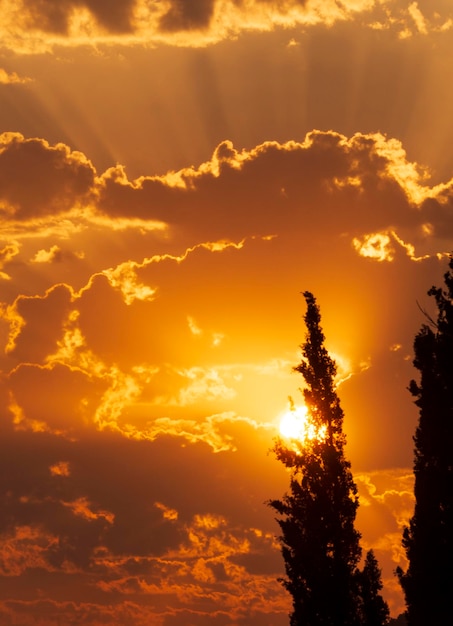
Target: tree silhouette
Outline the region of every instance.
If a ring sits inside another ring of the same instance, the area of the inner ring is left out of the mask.
[[[302,362],[294,369],[302,374],[306,384],[302,394],[312,423],[311,437],[290,447],[286,446],[282,440],[277,440],[274,448],[277,458],[290,469],[290,488],[281,500],[271,500],[268,504],[280,515],[277,519],[281,532],[279,539],[285,564],[286,577],[280,581],[292,596],[293,610],[290,619],[291,626],[356,626],[365,624],[360,594],[362,577],[357,567],[361,556],[360,535],[354,525],[358,504],[357,491],[348,461],[344,457],[345,436],[343,432],[343,414],[335,386],[336,366],[324,346],[324,336],[320,324],[320,313],[314,297],[310,292],[304,292],[307,308],[305,319],[307,330],[306,340],[302,347]]]
[[[381,573],[375,556],[372,549],[367,552],[363,569],[359,576],[360,580],[360,594],[362,602],[362,608],[361,608],[363,624],[367,626],[383,626],[389,623],[389,609],[387,603],[382,599],[381,592],[383,585],[381,579]]]
[[[414,439],[415,509],[408,527],[404,530],[402,542],[410,564],[405,572],[399,567],[397,573],[404,592],[409,626],[425,626],[429,624],[452,624],[453,620],[453,256],[449,262],[449,269],[444,276],[446,289],[433,287],[427,292],[435,301],[437,309],[437,321],[428,317],[429,324],[424,324],[414,340],[414,366],[420,371],[420,382],[411,381],[409,388],[419,409],[419,420]]]

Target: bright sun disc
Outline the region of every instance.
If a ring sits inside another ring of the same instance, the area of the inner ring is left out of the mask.
[[[289,410],[281,417],[279,427],[280,433],[285,439],[296,440],[300,442],[315,440],[322,441],[326,439],[327,427],[324,425],[320,427],[316,428],[309,416],[308,411],[306,406],[293,407]]]
[[[306,439],[308,422],[307,417],[307,409],[304,405],[303,406],[295,407],[287,411],[281,418],[279,428],[281,434],[284,438],[301,440]]]

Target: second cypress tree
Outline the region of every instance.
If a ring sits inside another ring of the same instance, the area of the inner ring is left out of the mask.
[[[450,257],[449,270],[444,276],[446,289],[432,287],[427,293],[435,299],[437,310],[437,320],[428,317],[429,324],[424,324],[414,340],[414,366],[420,371],[420,382],[411,381],[409,388],[419,409],[419,420],[414,439],[415,510],[408,527],[404,530],[403,543],[410,564],[405,572],[399,567],[397,571],[405,596],[409,626],[445,625],[453,623],[453,257]]]

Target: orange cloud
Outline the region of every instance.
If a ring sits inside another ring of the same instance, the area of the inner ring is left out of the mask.
[[[353,239],[353,246],[361,256],[373,259],[380,262],[385,261],[394,261],[394,250],[391,245],[391,239],[389,235],[384,233],[376,233],[363,236],[363,242],[356,238]]]
[[[0,68],[0,84],[24,84],[30,82],[31,79],[26,77],[21,77],[15,72],[9,72],[2,68]]]
[[[58,463],[51,465],[49,469],[52,476],[60,476],[65,477],[70,476],[70,463],[63,461],[58,462]]]
[[[110,524],[113,524],[115,518],[114,514],[108,511],[101,510],[95,511],[91,505],[85,497],[81,497],[74,501],[70,502],[62,502],[62,504],[73,512],[73,514],[79,516],[88,521],[93,521],[101,518]]]
[[[406,567],[406,558],[401,544],[402,532],[410,517],[413,513],[414,500],[413,491],[413,473],[405,469],[395,469],[356,474],[355,478],[359,493],[360,506],[358,512],[358,525],[363,535],[362,544],[364,550],[373,549],[377,556],[383,571],[383,579],[385,586],[385,596],[390,606],[392,614],[396,615],[404,610],[404,606],[401,589],[397,583],[394,573],[396,566]]]
[[[0,562],[0,572],[2,576],[13,577],[19,576],[25,572],[28,568],[39,568],[45,571],[51,569],[48,562],[47,554],[50,549],[57,544],[58,538],[44,531],[40,528],[26,525],[21,526],[17,525],[13,530],[0,534],[1,539]]]
[[[315,226],[311,206],[316,204],[325,217],[325,227],[330,233],[336,229],[353,234],[359,243],[371,233],[385,234],[391,230],[414,259],[433,252],[434,241],[447,237],[451,229],[448,217],[452,189],[451,182],[429,186],[426,176],[415,163],[409,162],[400,142],[377,134],[357,134],[350,138],[333,132],[312,131],[303,142],[266,142],[251,150],[238,152],[230,142],[221,142],[209,162],[162,176],[144,176],[129,182],[123,168],[112,169],[97,177],[92,165],[85,156],[61,144],[53,146],[40,139],[25,140],[21,135],[10,133],[3,134],[0,164],[6,177],[1,204],[9,219],[3,223],[3,236],[16,257],[27,254],[36,263],[74,260],[74,272],[89,264],[95,252],[94,240],[111,241],[115,233],[130,232],[129,238],[140,237],[144,242],[148,233],[154,233],[160,250],[172,248],[177,253],[117,261],[108,268],[98,268],[122,289],[128,301],[154,297],[154,286],[138,281],[134,275],[152,263],[168,258],[183,258],[199,246],[219,251],[231,245],[242,246],[246,237],[272,238],[276,233],[288,232],[289,224]],[[301,208],[300,196],[311,200]],[[244,210],[244,206],[258,206],[259,210]],[[435,253],[447,251],[436,245]],[[421,245],[426,252],[420,253],[416,247]]]
[[[177,520],[178,518],[178,512],[174,509],[168,507],[161,503],[157,502],[156,501],[155,506],[162,511],[162,514],[165,520]]]
[[[43,363],[49,351],[53,350],[62,332],[62,328],[70,309],[72,296],[71,289],[64,285],[55,285],[42,296],[18,296],[12,304],[4,308],[3,317],[10,325],[10,329],[6,351],[17,359],[27,362]]]
[[[9,403],[9,409],[13,414],[16,427],[21,428],[31,428],[34,432],[47,431],[58,434],[69,435],[82,429],[92,422],[94,408],[105,385],[102,380],[93,380],[91,376],[78,369],[70,368],[58,362],[47,365],[20,364],[8,374],[9,386],[12,396]]]
[[[3,19],[5,23],[5,41],[9,47],[24,52],[40,52],[56,45],[110,44],[114,43],[122,45],[168,43],[179,46],[205,46],[247,31],[267,31],[284,27],[327,25],[359,19],[372,28],[392,28],[402,37],[449,29],[451,25],[447,11],[423,12],[415,1],[409,6],[397,0],[386,3],[384,7],[372,0],[349,0],[339,4],[329,0],[322,0],[313,5],[290,0],[283,3],[272,0],[252,0],[248,2],[236,2],[232,0],[205,0],[195,3],[178,0],[167,0],[158,6],[150,5],[144,0],[113,1],[109,4],[92,0],[81,2],[69,2],[55,7],[35,1],[29,3],[6,0],[3,4]],[[30,35],[27,40],[22,36],[24,31]]]
[[[236,238],[257,233],[258,224],[263,236],[287,227],[289,213],[297,224],[303,215],[295,207],[300,194],[316,198],[328,218],[326,228],[341,223],[344,230],[353,228],[352,217],[357,224],[357,215],[361,213],[361,228],[380,225],[390,229],[431,222],[434,235],[442,220],[443,207],[450,203],[451,183],[429,186],[425,175],[416,164],[408,161],[401,143],[377,133],[368,135],[358,133],[349,139],[337,133],[313,131],[301,142],[266,142],[249,151],[236,152],[230,142],[220,143],[210,162],[163,177],[143,177],[129,183],[122,172],[121,182],[110,176],[101,179],[98,209],[114,217],[129,214],[143,220],[146,214],[152,219],[168,223],[173,234],[187,225],[196,223],[207,238],[218,238],[228,232],[229,237]],[[240,209],[244,202],[252,201],[252,188],[254,201],[260,200],[261,211],[246,214]],[[381,207],[375,192],[378,187],[381,194],[394,198],[389,208]],[[232,207],[237,207],[233,230],[224,231]],[[321,192],[326,185],[331,186],[333,196],[326,207],[326,199],[321,200]],[[281,178],[285,176],[285,194],[281,196]],[[355,207],[359,204],[367,209],[358,213]],[[268,207],[272,199],[273,207],[279,207],[279,212]],[[210,206],[204,206],[203,199],[208,197]],[[212,209],[212,197],[218,198]],[[437,213],[436,219],[430,220]]]
[[[13,258],[19,254],[20,248],[17,242],[13,241],[8,243],[0,250],[0,278],[4,280],[10,280],[10,276],[6,273],[1,270],[6,265],[12,261]]]

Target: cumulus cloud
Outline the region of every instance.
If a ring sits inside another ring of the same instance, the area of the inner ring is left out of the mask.
[[[431,231],[424,231],[424,236],[443,233],[446,225],[446,216],[451,214],[451,183],[430,186],[423,171],[408,159],[400,142],[378,134],[357,134],[350,138],[333,132],[313,131],[306,136],[305,141],[288,143],[266,142],[249,151],[236,151],[230,141],[224,142],[218,146],[210,162],[161,177],[143,177],[135,181],[118,180],[110,170],[101,179],[98,209],[113,217],[131,215],[141,219],[149,218],[168,223],[171,232],[195,227],[207,237],[218,237],[227,232],[231,238],[258,233],[264,235],[306,223],[308,228],[314,223],[312,209],[317,204],[326,217],[325,230],[340,229],[350,232],[363,228],[368,239],[354,244],[358,250],[367,251],[374,247],[377,254],[390,258],[392,252],[384,253],[386,235],[368,235],[370,230],[378,231],[392,227],[418,229],[421,233],[424,222],[431,223]],[[226,232],[228,218],[235,215]],[[378,241],[383,252],[378,252]],[[248,208],[255,205],[258,210]]]
[[[13,220],[25,220],[67,212],[88,202],[88,196],[94,180],[94,170],[88,159],[81,152],[72,152],[66,145],[60,144],[51,147],[47,141],[39,139],[25,139],[20,133],[3,133],[0,137],[0,209],[4,217]]]
[[[445,237],[451,222],[452,186],[450,181],[431,186],[424,172],[415,163],[408,160],[401,143],[380,134],[357,134],[349,138],[334,132],[313,131],[301,142],[266,142],[250,150],[237,151],[229,140],[219,144],[209,162],[162,176],[145,176],[129,181],[123,169],[111,168],[99,177],[87,158],[62,144],[52,145],[37,139],[26,140],[20,135],[8,133],[3,135],[0,162],[3,177],[1,207],[8,221],[3,224],[3,236],[18,241],[25,238],[54,235],[62,240],[85,230],[91,225],[99,230],[153,232],[168,244],[223,246],[246,237],[267,237],[305,223],[309,229],[315,223],[313,209],[320,206],[326,218],[325,227],[328,232],[337,229],[351,233],[351,244],[364,253],[380,241],[387,259],[391,256],[390,240],[384,246],[385,231],[394,232],[393,242],[401,246],[414,245],[407,253],[415,259],[418,253],[415,244]],[[139,283],[133,284],[135,273],[134,264],[128,261],[109,271],[110,279],[130,292],[127,298],[154,297],[153,288]],[[57,261],[62,259],[61,245],[54,243],[48,247],[37,249],[33,256],[35,262]],[[84,249],[72,250],[73,257],[84,258]],[[208,245],[189,237],[192,232],[196,237],[213,242]],[[32,232],[20,226],[21,221],[33,228]],[[141,268],[152,262],[157,256],[143,263]],[[72,254],[66,245],[65,257]],[[409,230],[412,241],[405,236]]]

